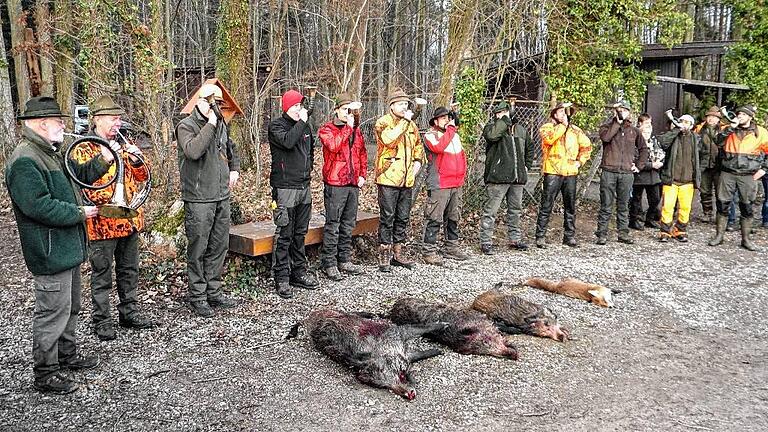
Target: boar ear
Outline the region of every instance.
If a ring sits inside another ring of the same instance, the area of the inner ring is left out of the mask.
[[[368,312],[364,311],[355,311],[357,312],[353,312],[350,314],[366,319],[377,319],[381,318],[380,316],[373,313]]]
[[[545,314],[543,308],[524,316],[523,318],[526,323],[529,324],[534,321],[544,318]]]
[[[365,352],[358,352],[353,355],[349,360],[351,364],[355,367],[360,369],[365,367],[369,362],[371,358],[371,353]]]
[[[592,290],[588,290],[588,293],[594,297],[598,298],[602,297],[600,295],[600,292],[597,290],[593,289]]]
[[[356,373],[356,379],[360,382],[364,384],[369,384],[373,383],[373,380],[371,376],[368,372],[361,370]]]
[[[508,325],[502,322],[498,321],[494,321],[494,325],[495,325],[497,329],[504,333],[509,334],[523,334],[523,331],[519,328],[514,326]]]
[[[501,290],[501,289],[503,286],[503,281],[502,283],[501,281],[497,283],[492,287],[496,290]]]

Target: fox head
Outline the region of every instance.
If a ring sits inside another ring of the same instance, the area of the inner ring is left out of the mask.
[[[604,307],[614,307],[613,294],[612,290],[608,288],[600,286],[595,285],[593,289],[588,290],[588,293],[592,296],[590,302],[597,305]]]

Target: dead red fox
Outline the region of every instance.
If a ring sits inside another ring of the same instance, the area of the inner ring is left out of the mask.
[[[613,297],[613,293],[619,293],[620,291],[611,289],[598,285],[586,283],[576,279],[570,278],[566,278],[558,282],[548,280],[541,278],[530,278],[524,282],[525,285],[551,292],[565,295],[570,297],[587,301],[603,307],[614,307]]]

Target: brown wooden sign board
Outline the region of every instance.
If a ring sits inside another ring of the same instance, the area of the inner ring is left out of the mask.
[[[272,253],[274,237],[276,227],[272,221],[264,221],[233,226],[230,229],[229,251],[248,256],[259,256]],[[353,235],[359,235],[374,232],[378,229],[379,218],[377,214],[358,212],[356,225],[353,231]],[[308,232],[305,238],[305,245],[317,244],[321,243],[325,220],[323,215],[317,214],[310,219]]]
[[[226,122],[229,123],[236,114],[243,115],[243,111],[229,92],[217,78],[212,78],[205,81],[203,84],[213,84],[219,87],[222,91],[223,105],[221,106],[221,110]],[[184,114],[190,114],[195,108],[195,106],[198,100],[198,95],[200,88],[198,88],[191,96],[188,102],[180,112]]]

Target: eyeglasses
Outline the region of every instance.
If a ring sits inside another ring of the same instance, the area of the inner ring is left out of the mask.
[[[65,121],[62,118],[58,117],[51,117],[45,119],[45,122],[49,122],[52,121],[56,123],[56,124],[60,126],[64,126],[65,125]]]

